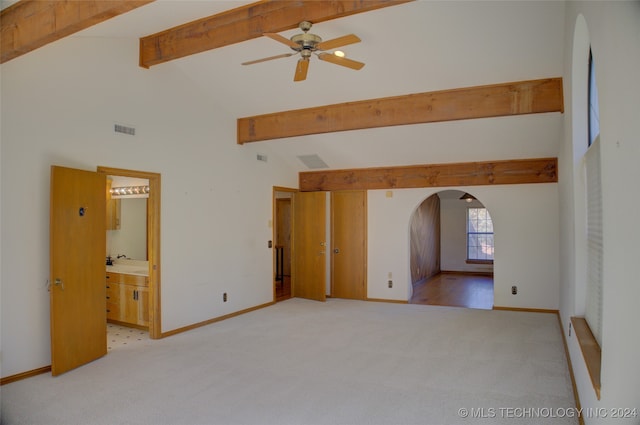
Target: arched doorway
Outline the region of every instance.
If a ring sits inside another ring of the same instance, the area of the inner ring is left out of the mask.
[[[410,263],[413,294],[409,303],[417,304],[440,305],[484,309],[493,309],[493,224],[489,212],[480,201],[471,194],[457,190],[445,190],[432,195],[424,200],[413,213],[410,224]]]

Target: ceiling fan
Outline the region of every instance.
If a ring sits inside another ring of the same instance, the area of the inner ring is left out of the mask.
[[[308,32],[311,29],[312,23],[307,21],[302,21],[299,26],[303,33],[295,35],[288,39],[276,33],[264,33],[264,35],[274,40],[289,46],[294,52],[282,54],[242,63],[242,65],[249,65],[266,61],[293,56],[299,53],[302,57],[298,60],[294,76],[294,82],[301,81],[306,79],[311,55],[314,54],[321,60],[353,69],[358,70],[362,68],[365,64],[357,61],[345,58],[334,53],[327,53],[326,51],[354,43],[361,42],[360,38],[353,34],[347,35],[326,41],[322,41],[321,37]]]

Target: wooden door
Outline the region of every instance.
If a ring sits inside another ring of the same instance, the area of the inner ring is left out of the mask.
[[[105,226],[106,218],[105,176],[98,173],[53,166],[51,170],[50,241],[50,310],[52,375],[58,375],[101,357],[107,353],[106,336],[106,291],[105,282],[106,234]]]
[[[293,233],[292,254],[293,258],[292,265],[292,296],[322,301],[326,299],[326,226],[326,201],[324,192],[298,192],[293,194]]]
[[[366,191],[339,191],[331,193],[331,261],[331,293],[332,297],[364,300],[366,296]]]

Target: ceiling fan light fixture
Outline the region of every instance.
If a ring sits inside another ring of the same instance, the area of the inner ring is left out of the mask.
[[[466,192],[458,199],[466,201],[468,203],[469,203],[477,199],[472,195]]]
[[[345,53],[343,51],[339,50],[335,51],[334,50],[333,54],[338,57],[345,57]]]

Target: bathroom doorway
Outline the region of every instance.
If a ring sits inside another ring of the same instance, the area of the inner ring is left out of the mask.
[[[129,257],[130,263],[123,265],[127,267],[131,266],[136,273],[133,278],[139,281],[144,280],[144,271],[135,269],[143,264],[147,272],[147,286],[139,288],[128,284],[126,289],[133,288],[131,298],[138,303],[140,309],[148,320],[148,337],[152,339],[162,338],[161,327],[160,278],[161,274],[160,255],[160,201],[161,179],[160,174],[142,171],[119,169],[101,166],[96,170],[106,175],[116,181],[121,178],[126,179],[130,182],[148,182],[146,189],[146,219],[142,233],[146,236],[146,240],[137,244],[137,248],[131,248],[131,255],[120,249],[110,253],[116,256],[116,261],[118,255],[123,256],[125,260]],[[139,204],[126,209],[131,211],[141,209]],[[146,260],[134,258],[144,256],[146,250]],[[140,184],[135,187],[143,187],[146,185]],[[138,218],[138,226],[142,220]],[[105,227],[110,227],[105,222]]]

